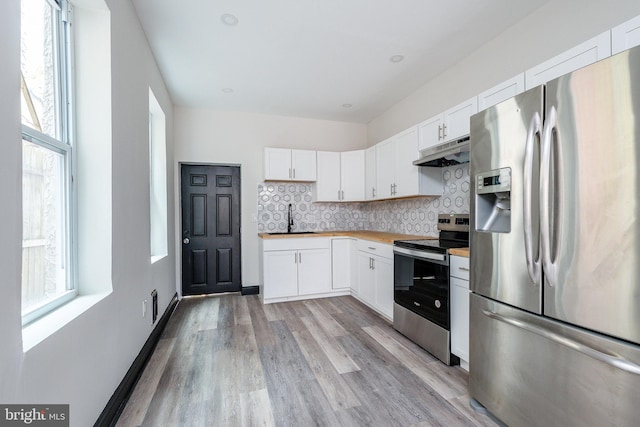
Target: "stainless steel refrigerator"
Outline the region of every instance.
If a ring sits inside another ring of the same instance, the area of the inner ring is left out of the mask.
[[[508,425],[567,426],[640,426],[640,48],[635,48],[551,81],[475,115],[471,118],[470,169],[473,192],[471,205],[470,264],[470,395]]]

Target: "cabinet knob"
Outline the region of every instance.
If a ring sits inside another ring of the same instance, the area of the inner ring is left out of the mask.
[[[190,243],[190,239],[188,238],[184,238],[183,240],[183,244],[188,244]]]

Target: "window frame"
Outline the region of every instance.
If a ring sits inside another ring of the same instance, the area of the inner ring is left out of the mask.
[[[65,266],[65,291],[54,297],[34,306],[22,315],[22,325],[24,326],[44,316],[70,301],[80,293],[77,284],[77,247],[75,243],[77,234],[76,165],[74,138],[74,71],[72,17],[72,6],[68,0],[41,0],[50,5],[56,13],[53,38],[53,46],[56,51],[54,57],[55,111],[57,122],[56,134],[59,138],[52,137],[27,125],[22,124],[20,145],[27,141],[44,149],[64,156],[61,193],[64,214],[61,242]],[[25,285],[21,280],[21,286]]]
[[[168,217],[167,212],[168,208],[166,162],[166,116],[151,87],[149,87],[149,147],[150,211],[150,255],[152,264],[168,256]],[[154,201],[159,203],[159,209],[154,209]]]

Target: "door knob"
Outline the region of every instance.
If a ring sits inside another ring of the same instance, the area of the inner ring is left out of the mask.
[[[188,238],[184,238],[183,241],[184,244],[188,244],[190,243],[190,239]]]

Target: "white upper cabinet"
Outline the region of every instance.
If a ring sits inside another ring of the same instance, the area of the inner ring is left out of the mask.
[[[481,93],[478,97],[478,112],[483,110],[515,96],[525,91],[525,73],[521,73],[516,76],[493,87]]]
[[[419,135],[419,150],[421,151],[444,142],[442,136],[443,113],[438,115],[423,122],[418,125]]]
[[[395,179],[395,153],[394,138],[390,138],[382,142],[381,142],[376,145],[376,157],[377,191],[376,198],[378,199],[383,198],[384,199],[393,197],[393,187]]]
[[[395,175],[393,197],[401,197],[419,194],[419,167],[412,164],[419,157],[418,142],[418,128],[414,126],[396,136],[394,145],[395,151]]]
[[[420,195],[443,195],[442,168],[415,167],[412,162],[419,158],[418,141],[418,126],[414,126],[376,145],[377,177],[376,199],[383,199],[404,197]]]
[[[265,180],[291,180],[291,149],[269,148],[265,148],[264,157],[265,155]]]
[[[365,150],[365,200],[372,200],[376,198],[377,187],[376,160],[376,145]]]
[[[566,74],[610,56],[611,54],[611,34],[609,30],[603,33],[536,66],[530,69],[525,72],[525,81],[527,90]]]
[[[340,200],[340,193],[341,189],[340,182],[340,153],[336,152],[317,151],[317,179],[315,187],[315,197],[317,201],[336,201]]]
[[[474,97],[448,110],[444,114],[444,122],[443,126],[444,142],[455,140],[470,134],[470,117],[478,111],[477,97]]]
[[[459,139],[469,134],[470,130],[470,117],[478,111],[478,101],[477,96],[465,101],[439,115],[426,120],[418,125],[418,136],[419,140],[418,147],[419,151],[421,151],[439,144]]]
[[[359,150],[342,153],[317,151],[317,178],[315,190],[315,201],[364,201],[365,170],[365,157],[364,150]]]
[[[616,54],[636,46],[640,45],[640,15],[612,29],[611,34],[612,54]]]
[[[265,148],[264,156],[265,162],[265,180],[288,181],[316,181],[316,151],[304,150],[297,150],[277,148]]]
[[[364,150],[355,150],[357,151],[341,152],[341,164],[340,173],[341,181],[342,201],[361,201],[365,199],[365,154]]]
[[[316,181],[316,151],[302,150],[291,150],[292,156],[292,162],[293,180],[300,181]]]

